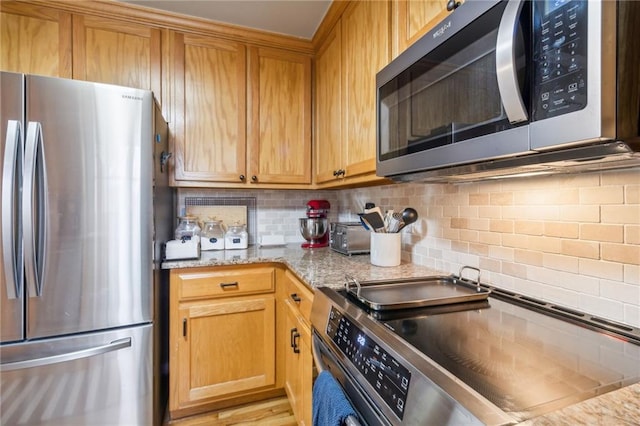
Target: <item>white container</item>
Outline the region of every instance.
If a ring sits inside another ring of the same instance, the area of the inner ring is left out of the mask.
[[[233,224],[235,225],[230,225],[225,235],[225,249],[246,249],[248,246],[248,234],[246,230],[246,226],[243,224]]]
[[[225,247],[225,234],[221,226],[219,221],[211,220],[207,220],[204,224],[201,234],[201,250],[207,251],[208,250],[223,250]]]
[[[373,265],[385,267],[391,267],[401,265],[401,233],[378,233],[372,232],[370,242],[370,261]]]

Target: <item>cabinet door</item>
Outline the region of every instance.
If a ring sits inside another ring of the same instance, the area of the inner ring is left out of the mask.
[[[344,145],[346,161],[346,177],[369,172],[375,171],[376,143],[376,73],[390,61],[390,1],[364,1],[353,3],[345,12],[342,17],[343,51],[342,68],[344,97],[343,114]]]
[[[173,72],[172,85],[174,105],[173,130],[174,137],[175,177],[176,181],[232,182],[243,183],[246,171],[246,50],[243,44],[209,37],[176,33],[171,33]]]
[[[1,1],[0,6],[0,70],[48,76],[68,78],[72,78],[72,37],[71,14],[27,3],[8,1]]]
[[[140,88],[153,91],[157,99],[161,99],[160,67],[161,55],[160,30],[136,24],[105,18],[77,15],[73,15],[73,78],[82,80]]]
[[[248,115],[250,128],[249,135],[249,152],[251,181],[259,183],[311,183],[311,59],[307,56],[274,49],[251,47],[249,53],[249,98]]]
[[[340,22],[338,22],[321,47],[316,57],[315,92],[316,96],[315,123],[315,180],[318,184],[336,179],[336,172],[344,166],[342,152],[343,143],[342,126],[343,115],[342,110],[342,35]]]
[[[312,425],[312,398],[313,362],[311,348],[311,331],[306,322],[298,315],[298,311],[288,299],[285,303],[287,307],[286,329],[289,337],[288,346],[285,353],[286,355],[285,388],[298,425]]]
[[[400,0],[393,2],[394,32],[394,41],[393,56],[396,57],[403,51],[428,31],[449,13],[446,8],[447,0]]]
[[[247,298],[233,298],[207,303],[201,303],[180,307],[179,316],[172,321],[182,321],[183,335],[177,343],[179,356],[178,371],[179,378],[178,387],[180,405],[193,403],[267,387],[275,385],[275,298],[272,294]]]

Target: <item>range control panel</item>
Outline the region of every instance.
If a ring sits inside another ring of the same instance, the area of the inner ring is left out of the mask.
[[[368,336],[357,326],[333,307],[330,313],[326,331],[328,335],[344,354],[368,381],[401,421],[403,417],[407,394],[411,377],[411,373],[393,357],[377,344],[374,339]]]
[[[533,103],[534,109],[534,120],[540,120],[579,110],[585,107],[587,103],[587,15],[588,1],[578,0],[539,0],[534,3],[535,12],[534,27],[534,78],[535,86]]]

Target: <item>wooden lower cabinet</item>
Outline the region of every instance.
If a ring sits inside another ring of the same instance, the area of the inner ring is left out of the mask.
[[[170,272],[169,411],[171,420],[203,412],[287,394],[298,425],[311,425],[311,396],[313,380],[313,361],[311,349],[311,330],[309,318],[314,294],[287,269],[277,264],[253,264],[175,269]]]
[[[286,300],[287,310],[287,330],[289,334],[289,346],[286,351],[285,389],[298,424],[312,426],[311,396],[313,375],[313,362],[311,348],[311,332],[307,323],[299,315],[299,311]]]
[[[277,388],[276,365],[276,321],[275,268],[262,266],[253,268],[221,267],[177,269],[170,272],[170,387],[169,408],[172,419],[202,411],[247,401],[247,396],[253,395],[256,399],[265,398],[260,394]],[[208,285],[210,292],[205,291]]]
[[[293,276],[290,272],[286,270],[283,284],[285,294],[284,301],[286,313],[286,319],[285,336],[289,337],[285,344],[285,389],[294,413],[298,425],[312,425],[312,401],[313,371],[313,361],[311,345],[311,329],[309,317],[314,294]]]

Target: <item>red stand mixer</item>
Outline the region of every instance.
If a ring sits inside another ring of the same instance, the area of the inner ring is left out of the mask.
[[[328,221],[327,217],[330,207],[329,201],[325,200],[311,200],[307,202],[306,218],[299,218],[300,233],[308,241],[300,246],[304,248],[312,248],[327,247],[329,244]]]

